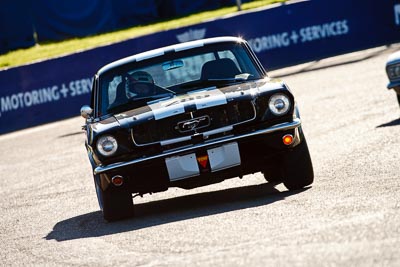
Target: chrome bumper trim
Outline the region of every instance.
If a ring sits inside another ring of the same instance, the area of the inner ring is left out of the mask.
[[[184,153],[195,149],[202,148],[209,146],[230,142],[245,138],[281,131],[293,129],[298,127],[301,125],[301,121],[299,118],[295,118],[292,122],[289,122],[275,125],[268,128],[244,134],[240,135],[224,137],[220,139],[214,139],[203,143],[167,151],[157,155],[135,159],[130,161],[116,163],[105,166],[99,166],[94,169],[94,174],[98,174],[115,169],[151,160],[171,156],[177,154]]]

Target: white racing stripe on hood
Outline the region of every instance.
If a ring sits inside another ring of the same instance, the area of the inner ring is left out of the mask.
[[[150,105],[149,106],[153,112],[155,119],[157,120],[183,113],[185,112],[184,108],[184,104],[180,102],[175,98],[165,101],[158,102]]]
[[[214,89],[210,90],[204,90],[191,92],[185,95],[178,96],[171,99],[166,100],[154,103],[149,105],[149,106],[153,112],[155,119],[157,120],[184,113],[185,111],[184,109],[185,105],[190,105],[195,104],[197,109],[202,109],[214,106],[222,105],[227,103],[227,98],[226,100],[225,94],[218,89]]]
[[[212,89],[214,90],[203,91],[199,91],[187,94],[189,95],[195,99],[196,108],[199,109],[197,110],[202,109],[214,106],[223,105],[227,103],[227,101],[226,97],[224,93],[218,89]]]

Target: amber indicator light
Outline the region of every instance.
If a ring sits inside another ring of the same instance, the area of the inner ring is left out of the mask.
[[[293,142],[293,136],[289,134],[284,136],[283,136],[282,140],[284,141],[282,142],[286,145],[291,145]]]

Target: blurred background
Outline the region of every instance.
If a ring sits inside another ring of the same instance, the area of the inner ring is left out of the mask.
[[[172,18],[228,6],[240,5],[241,2],[247,2],[251,0],[198,0],[194,1],[180,0],[104,0],[100,1],[84,0],[55,1],[49,0],[2,0],[0,14],[0,54],[11,50],[30,47],[36,44],[51,41],[57,41],[75,37],[82,37],[126,28]]]

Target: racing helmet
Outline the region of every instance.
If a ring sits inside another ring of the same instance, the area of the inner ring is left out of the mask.
[[[143,71],[137,71],[128,75],[127,78],[128,95],[131,97],[137,96],[141,97],[142,96],[149,96],[153,94],[154,94],[154,80],[152,76],[147,72]]]
[[[151,75],[148,73],[144,71],[137,71],[130,74],[128,76],[128,80],[130,84],[141,83],[145,83],[154,84],[154,81]]]

